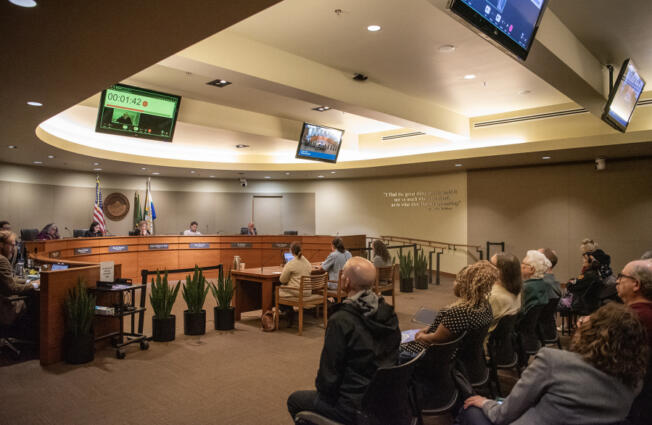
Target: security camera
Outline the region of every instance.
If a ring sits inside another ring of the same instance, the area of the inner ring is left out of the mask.
[[[597,171],[601,171],[606,169],[606,160],[603,158],[596,158],[595,161],[595,168]]]
[[[368,79],[368,76],[361,73],[355,73],[353,77],[352,76],[353,80],[362,82]]]
[[[245,178],[240,178],[239,180],[241,187],[247,187],[248,182],[247,181]]]

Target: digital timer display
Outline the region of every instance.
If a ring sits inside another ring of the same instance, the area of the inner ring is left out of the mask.
[[[166,141],[172,141],[180,102],[179,96],[154,91],[121,84],[116,84],[102,92],[96,127],[96,131],[99,132]]]

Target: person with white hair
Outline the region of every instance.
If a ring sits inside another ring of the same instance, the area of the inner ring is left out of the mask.
[[[544,305],[548,303],[548,286],[544,279],[545,273],[551,268],[552,264],[543,253],[536,250],[529,250],[521,263],[521,272],[523,280],[522,307],[521,314],[526,314],[529,309],[537,305]]]

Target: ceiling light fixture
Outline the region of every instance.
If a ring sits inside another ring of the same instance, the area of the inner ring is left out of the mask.
[[[475,79],[476,77],[476,75],[472,74],[468,74],[464,76],[464,79],[468,80]]]
[[[215,178],[215,175],[211,175],[208,177],[212,178]]]
[[[191,175],[192,174],[195,174],[197,172],[194,170],[190,170]]]
[[[250,145],[244,144],[238,144],[234,146],[238,149],[241,149],[250,147]]]
[[[526,89],[522,90],[517,93],[520,95],[527,95],[531,93],[531,91]]]
[[[331,174],[336,174],[336,171],[331,171]]]
[[[316,177],[320,178],[324,178],[324,176],[323,175],[319,175]]]
[[[327,111],[331,109],[329,106],[319,106],[311,109],[313,110],[321,112]]]
[[[29,101],[27,103],[29,106],[40,107],[44,105],[40,102],[34,101]]]
[[[160,175],[160,172],[152,172],[152,175]]]
[[[367,28],[368,31],[372,32],[376,32],[381,30],[381,26],[377,25],[369,25]]]
[[[102,168],[93,168],[93,171],[102,171]]]
[[[93,166],[98,166],[101,164],[99,162],[95,162],[94,161]]]
[[[547,160],[551,159],[551,156],[542,156],[542,160]]]
[[[455,47],[454,45],[446,44],[447,45],[443,45],[438,48],[439,52],[444,53],[450,53],[454,52],[456,48]]]
[[[226,80],[222,79],[216,79],[205,84],[210,85],[220,88],[224,88],[223,87],[233,84],[232,83]]]
[[[54,159],[55,157],[55,156],[50,154],[51,155],[46,156],[50,159]]]
[[[457,163],[456,162],[455,167],[461,167],[464,165],[461,163]]]
[[[7,147],[10,149],[17,149],[17,146],[13,145],[8,145]]]
[[[39,165],[44,163],[41,161],[33,161],[33,164]]]
[[[271,176],[266,176],[263,178],[267,179],[271,179]]]
[[[141,171],[142,170],[144,171],[148,169],[145,167],[141,167]]]
[[[292,173],[288,172],[285,172],[285,175],[289,175]]]
[[[35,0],[9,0],[9,2],[17,6],[28,8],[31,8],[36,6],[37,4]]]

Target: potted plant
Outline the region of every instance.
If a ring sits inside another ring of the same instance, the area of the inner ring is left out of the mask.
[[[217,285],[211,283],[211,290],[216,301],[217,305],[214,309],[214,321],[216,330],[230,330],[234,329],[235,315],[234,309],[231,305],[231,301],[233,296],[234,290],[230,275],[225,278],[222,269],[220,269]]]
[[[96,297],[88,293],[85,280],[80,277],[76,287],[70,289],[64,302],[65,320],[65,330],[63,342],[64,351],[63,355],[66,362],[73,364],[80,364],[92,361],[94,358],[94,335],[92,327],[94,317]]]
[[[188,308],[184,312],[184,334],[189,335],[200,335],[205,334],[206,313],[203,307],[209,288],[205,278],[202,272],[196,264],[193,276],[187,275],[185,284],[183,287],[182,294]]]
[[[413,278],[412,274],[414,266],[412,256],[410,250],[406,256],[399,252],[399,263],[400,285],[400,292],[413,292]]]
[[[428,289],[428,277],[427,260],[425,254],[422,250],[418,250],[414,262],[415,287],[418,289]]]
[[[176,316],[170,313],[177,297],[180,287],[180,282],[173,286],[168,286],[168,274],[167,269],[162,277],[157,269],[156,280],[152,279],[150,298],[150,302],[154,311],[154,315],[152,318],[152,327],[153,331],[152,340],[160,342],[175,340]]]

